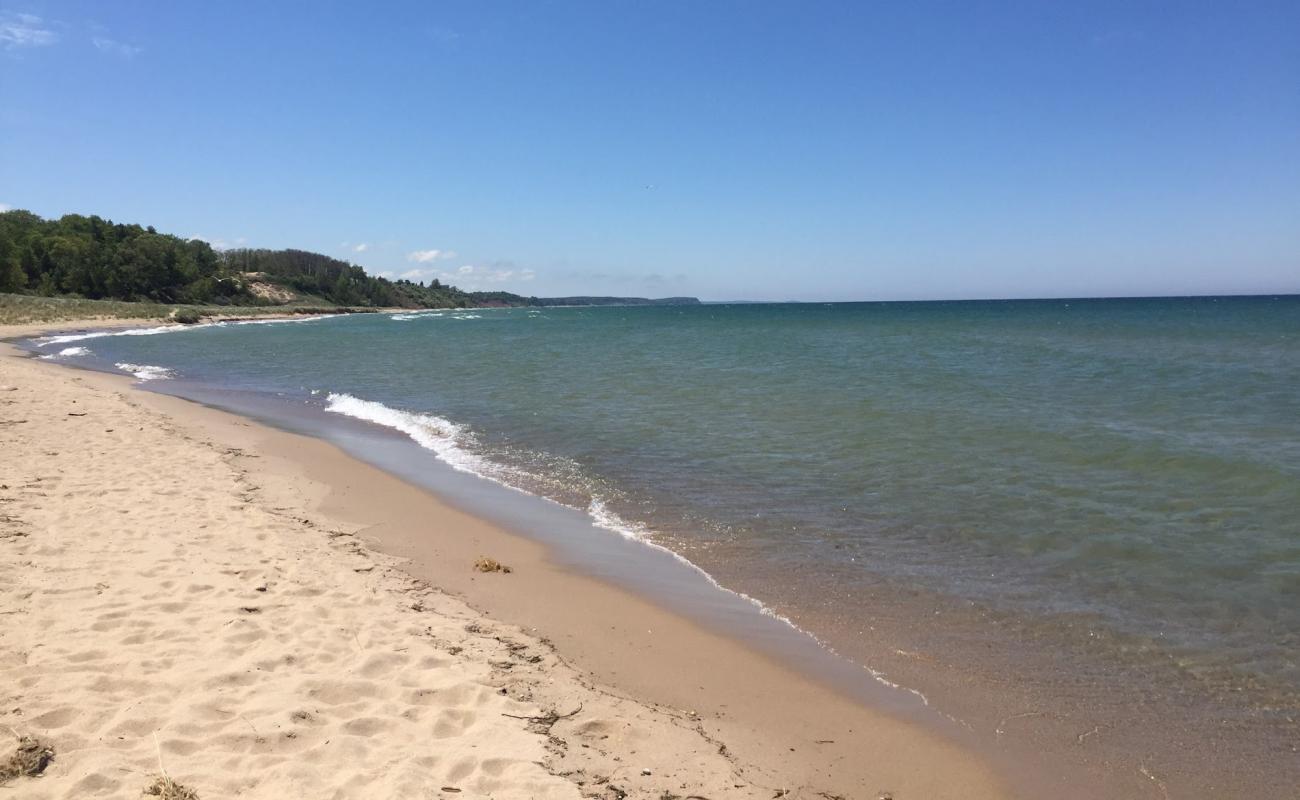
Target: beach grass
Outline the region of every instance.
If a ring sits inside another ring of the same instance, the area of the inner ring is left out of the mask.
[[[161,775],[143,791],[145,795],[158,797],[162,800],[199,800],[198,794],[191,788],[177,782],[169,776]]]

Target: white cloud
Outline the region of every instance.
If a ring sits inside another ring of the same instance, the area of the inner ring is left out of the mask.
[[[13,210],[13,208],[11,205],[4,203],[0,203],[0,213],[2,213]]]
[[[95,47],[104,53],[129,59],[132,58],[141,52],[141,48],[121,42],[105,37],[96,36],[92,40]]]
[[[0,16],[0,42],[7,51],[17,48],[53,45],[58,39],[58,34],[47,26],[43,19],[35,15],[23,13],[3,12]]]
[[[518,269],[507,263],[496,266],[487,266],[463,265],[450,272],[437,269],[411,269],[395,277],[412,281],[425,282],[435,279],[468,291],[503,288],[501,284],[510,283],[517,284],[534,280],[536,273],[531,269]]]
[[[365,252],[370,249],[370,244],[362,242],[364,243],[359,243],[351,248],[353,252],[357,253],[361,253]]]
[[[440,277],[445,281],[451,282],[463,289],[472,289],[490,285],[508,282],[524,282],[534,280],[535,272],[530,269],[522,269],[463,265],[453,273],[441,272]]]
[[[447,251],[435,249],[413,251],[407,254],[407,260],[416,263],[429,263],[434,261],[455,258],[457,254],[453,251]]]

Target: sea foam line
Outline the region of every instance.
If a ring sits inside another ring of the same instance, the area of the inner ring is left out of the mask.
[[[91,355],[91,351],[85,347],[76,346],[64,348],[57,353],[38,356],[42,359],[50,359],[72,357],[77,357]]]
[[[443,312],[411,312],[407,313],[398,313],[389,315],[390,320],[403,322],[433,317],[443,317]]]
[[[230,325],[260,325],[305,323],[341,316],[336,314],[314,314],[312,315],[302,315],[286,318],[235,320],[226,320],[207,323],[201,326],[220,327]]]
[[[465,433],[464,427],[436,415],[404,411],[345,393],[328,393],[326,411],[385,426],[401,432],[454,468],[491,481],[509,489],[568,508],[572,507],[547,497],[527,492],[505,479],[508,469],[465,449],[456,440]],[[677,551],[653,541],[644,525],[627,521],[608,508],[602,499],[594,496],[585,510],[594,525],[666,554],[699,574],[715,589],[734,596],[751,605],[760,613],[781,622],[795,632],[807,637],[824,650],[838,657],[843,657],[829,644],[756,598],[723,585],[710,573]],[[891,689],[913,694],[928,708],[929,700],[922,692],[890,680],[885,673],[864,663],[861,667],[872,679]]]
[[[131,374],[140,381],[168,379],[174,376],[172,370],[160,366],[150,365],[141,365],[124,362],[114,364],[118,369]]]
[[[506,482],[493,476],[490,462],[462,448],[456,438],[464,432],[463,427],[436,415],[402,411],[374,401],[365,400],[346,393],[330,393],[325,397],[327,411],[389,427],[405,434],[422,447],[433,452],[443,461],[456,469],[490,479],[509,487]]]
[[[140,336],[161,334],[186,327],[185,326],[161,326],[113,331],[106,330],[75,334],[66,334],[43,337],[36,341],[37,347],[45,347],[50,345],[67,343],[114,336]]]
[[[62,344],[99,338],[121,336],[144,336],[238,325],[286,324],[310,322],[327,318],[335,315],[307,315],[298,317],[280,319],[226,320],[188,325],[176,324],[118,330],[104,330],[73,334],[63,334],[44,337],[34,340],[37,347],[44,347],[56,344]]]
[[[714,588],[738,598],[752,605],[762,614],[778,621],[800,634],[806,636],[827,652],[843,658],[838,651],[815,634],[800,626],[788,617],[777,612],[755,597],[721,584],[713,575],[678,552],[649,539],[644,524],[626,521],[607,508],[602,500],[594,497],[587,511],[597,526],[620,534],[651,548],[664,552],[702,576]],[[892,689],[915,695],[925,706],[929,706],[928,698],[921,692],[888,679],[885,673],[864,663],[859,665],[874,680]]]

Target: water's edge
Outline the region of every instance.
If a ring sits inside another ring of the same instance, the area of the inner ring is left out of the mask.
[[[202,403],[284,429],[329,441],[351,455],[428,490],[457,507],[552,548],[558,562],[629,591],[787,663],[869,705],[935,725],[951,734],[955,726],[978,738],[992,729],[998,749],[1015,748],[1017,732],[1031,748],[1043,735],[1084,743],[1121,723],[1105,716],[1132,702],[1132,687],[1116,687],[1115,697],[1093,718],[1077,706],[1035,711],[1054,700],[1041,694],[1023,694],[999,716],[991,716],[985,706],[961,702],[969,687],[924,662],[942,654],[900,648],[908,631],[929,613],[949,615],[932,623],[949,633],[976,625],[992,625],[986,612],[950,598],[918,594],[907,598],[882,598],[882,624],[843,656],[833,646],[850,640],[850,632],[836,631],[826,642],[747,594],[727,588],[690,560],[664,546],[646,541],[635,529],[601,508],[574,509],[526,492],[473,469],[422,441],[410,414],[346,395],[329,397],[325,408],[308,408],[274,397],[188,381],[158,380],[169,376],[150,365],[116,364],[116,371],[132,373],[144,388]],[[1239,736],[1207,741],[1220,760],[1231,756],[1257,774],[1260,764],[1288,752],[1285,737],[1264,750],[1249,731],[1237,730]],[[1130,754],[1140,774],[1159,774],[1164,748],[1150,728],[1114,736],[1122,752],[1133,740],[1146,741],[1146,750]],[[996,664],[1011,665],[1023,652],[985,660],[984,680],[989,680]],[[1035,668],[1051,672],[1053,657],[1037,652]],[[1194,748],[1185,769],[1192,770],[1199,748]],[[1286,784],[1286,769],[1273,776]],[[1173,746],[1184,732],[1172,730]],[[1201,779],[1215,775],[1213,763]],[[426,424],[453,424],[436,418]],[[1237,758],[1227,751],[1245,749]],[[1192,785],[1212,785],[1196,779]]]

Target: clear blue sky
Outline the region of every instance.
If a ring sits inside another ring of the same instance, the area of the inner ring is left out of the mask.
[[[386,274],[445,275],[462,287],[540,294],[693,294],[709,299],[882,299],[1300,291],[1300,2],[949,3],[677,2],[505,3],[73,2],[0,0],[0,203],[43,214],[92,213],[220,243],[319,250]]]

